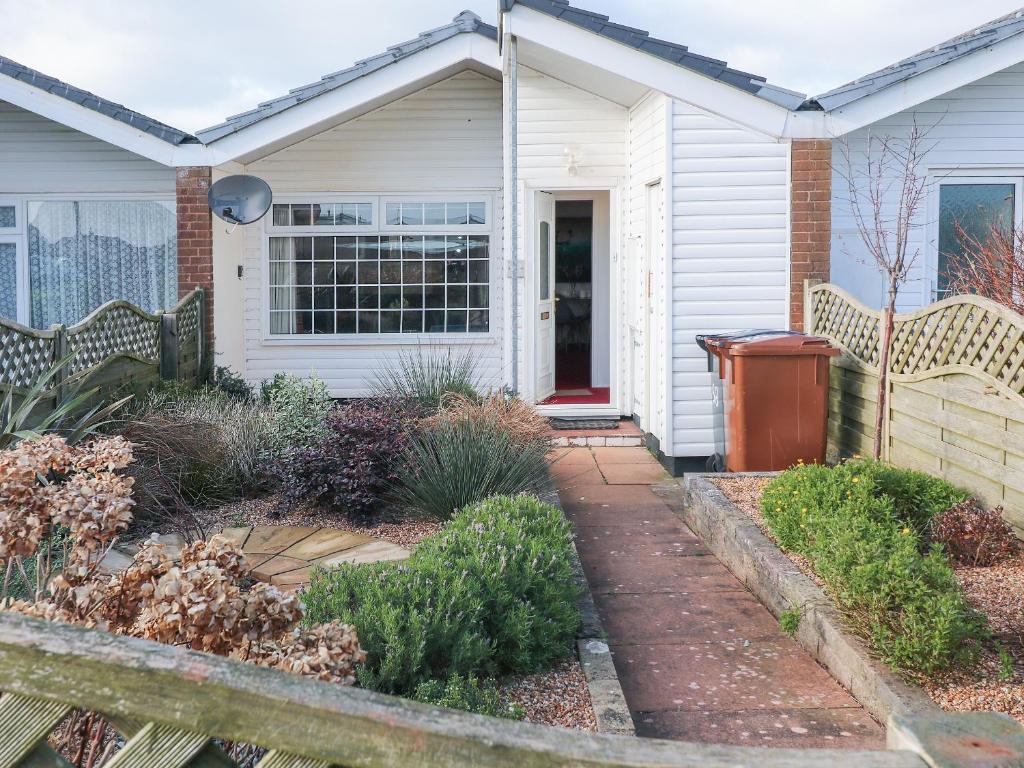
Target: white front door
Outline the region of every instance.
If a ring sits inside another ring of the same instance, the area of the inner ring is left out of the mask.
[[[537,402],[545,400],[555,393],[555,252],[555,204],[553,194],[536,191],[535,195],[536,279],[536,373],[535,398]]]

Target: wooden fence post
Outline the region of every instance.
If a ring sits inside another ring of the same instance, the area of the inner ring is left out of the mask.
[[[209,371],[206,370],[206,361],[205,357],[207,353],[205,341],[206,335],[206,300],[205,291],[202,286],[197,286],[196,290],[198,294],[197,298],[198,308],[197,337],[197,380],[204,383],[209,377]]]
[[[160,375],[163,380],[176,380],[178,376],[178,363],[179,347],[177,315],[173,313],[162,313],[160,323]]]
[[[64,362],[56,372],[50,384],[54,392],[54,405],[55,409],[64,400],[66,392],[65,383],[69,375],[70,360],[64,361],[68,353],[66,326],[62,324],[50,326],[53,333],[53,364]]]
[[[824,281],[813,279],[805,279],[803,288],[804,294],[803,304],[804,310],[804,318],[803,329],[804,333],[811,333],[814,326],[814,314],[812,305],[810,299],[810,293],[812,288]]]

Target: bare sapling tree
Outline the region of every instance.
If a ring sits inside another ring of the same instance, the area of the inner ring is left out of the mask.
[[[919,248],[911,249],[911,233],[924,225],[922,217],[929,180],[923,161],[930,147],[926,145],[928,131],[921,128],[915,119],[905,135],[868,136],[864,149],[854,154],[847,139],[839,142],[844,167],[833,169],[847,181],[850,213],[859,236],[882,276],[886,286],[886,300],[883,312],[880,344],[878,389],[873,440],[873,457],[881,458],[884,419],[887,407],[889,361],[896,303],[899,290],[907,281],[920,252]]]
[[[983,234],[968,231],[959,221],[955,225],[956,236],[962,251],[962,257],[951,260],[947,276],[950,292],[960,294],[974,294],[991,299],[1024,315],[1024,232],[1017,228],[1008,228],[994,221],[988,223]]]

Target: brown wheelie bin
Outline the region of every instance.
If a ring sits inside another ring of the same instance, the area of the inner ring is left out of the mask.
[[[738,334],[720,339],[713,336],[703,337],[707,350],[719,358],[724,397],[725,443],[725,470],[731,472],[783,470],[801,461],[808,463],[824,463],[826,446],[829,378],[829,358],[841,353],[825,339],[782,331],[772,334],[761,331],[746,338]]]

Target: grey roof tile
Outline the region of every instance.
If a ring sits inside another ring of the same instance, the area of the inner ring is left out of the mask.
[[[497,38],[496,28],[481,21],[480,17],[470,11],[463,11],[449,24],[421,33],[417,38],[392,46],[382,53],[355,62],[352,66],[324,76],[318,81],[290,90],[288,94],[262,103],[255,108],[227,118],[223,123],[198,131],[196,136],[204,143],[211,143],[258,122],[385,67],[408,56],[461,34],[467,33],[480,34],[493,40]]]
[[[189,134],[84,90],[28,67],[0,55],[0,75],[5,75],[131,126],[173,145],[196,142],[196,138]]]
[[[1024,9],[1019,9],[988,23],[936,45],[926,50],[817,96],[805,104],[804,108],[819,108],[829,111],[839,108],[884,89],[983,49],[1024,32]]]
[[[651,37],[647,31],[611,22],[606,15],[569,5],[568,0],[502,0],[502,8],[509,11],[516,3],[575,25],[700,74],[714,78],[771,102],[793,110],[805,102],[804,94],[768,84],[766,78],[730,68],[726,62],[690,53],[686,46]]]

